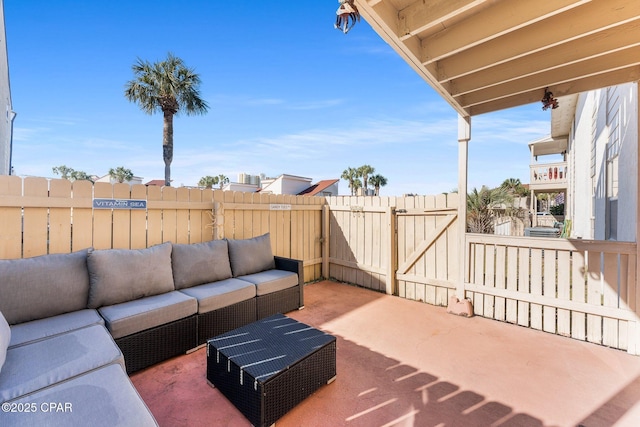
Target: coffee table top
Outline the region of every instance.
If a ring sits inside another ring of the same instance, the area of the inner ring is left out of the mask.
[[[334,336],[280,314],[276,314],[208,340],[208,351],[211,358],[216,356],[214,352],[221,353],[252,377],[259,382],[264,382],[281,371],[286,369],[320,348],[335,340]]]

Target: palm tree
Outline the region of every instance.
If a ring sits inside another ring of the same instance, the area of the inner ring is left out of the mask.
[[[68,167],[65,165],[60,165],[62,166],[53,167],[52,170],[54,174],[59,175],[60,175],[62,179],[70,179],[75,171],[73,168]]]
[[[170,186],[171,179],[170,168],[173,157],[173,116],[183,110],[187,115],[202,114],[208,112],[208,105],[199,95],[200,76],[191,69],[187,68],[182,60],[169,52],[167,59],[153,64],[139,59],[132,67],[136,79],[128,82],[125,87],[125,96],[129,101],[137,103],[144,112],[150,114],[157,112],[162,112],[164,117],[163,136],[163,158],[165,165],[165,186]]]
[[[110,177],[120,183],[131,181],[134,176],[133,172],[129,169],[120,166],[120,167],[110,169],[109,172]]]
[[[200,187],[204,187],[210,190],[213,186],[218,184],[218,177],[208,176],[204,176],[199,180],[198,185]]]
[[[71,174],[71,180],[74,181],[81,180],[85,180],[89,181],[93,183],[94,182],[94,178],[90,175],[83,171],[73,171]]]
[[[347,181],[351,192],[351,195],[355,195],[355,190],[356,190],[355,186],[355,182],[358,181],[359,183],[357,169],[350,167],[348,167],[348,168],[344,170],[341,176],[341,178]]]
[[[369,179],[369,184],[371,184],[374,188],[374,195],[379,197],[380,193],[380,187],[387,185],[387,179],[383,176],[379,174],[375,174],[377,175],[372,175]]]
[[[363,165],[357,169],[358,175],[360,177],[362,177],[363,181],[363,187],[366,191],[368,187],[368,183],[369,175],[373,174],[375,172],[375,168],[369,165],[365,164],[366,165]]]
[[[229,183],[229,178],[223,174],[221,174],[216,177],[218,183],[220,187],[218,188],[222,189],[225,184]]]
[[[479,191],[475,188],[467,196],[467,231],[473,233],[493,233],[494,229],[494,211],[502,204],[510,201],[511,197],[503,187],[493,189],[483,186]]]

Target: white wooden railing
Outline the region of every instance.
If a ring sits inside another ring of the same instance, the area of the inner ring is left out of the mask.
[[[528,327],[625,350],[637,354],[640,349],[638,325],[640,308],[636,291],[636,243],[564,239],[530,238],[467,234],[468,263],[465,280],[465,288],[474,305],[474,312],[479,315]]]

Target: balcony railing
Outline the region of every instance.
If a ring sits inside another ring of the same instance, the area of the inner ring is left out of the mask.
[[[555,189],[567,188],[567,162],[558,162],[556,163],[538,164],[530,165],[530,188],[534,190]]]

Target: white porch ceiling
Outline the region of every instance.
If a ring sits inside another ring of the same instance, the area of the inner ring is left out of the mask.
[[[640,0],[355,0],[361,15],[384,40],[420,75],[463,116],[471,116],[540,101],[547,86],[556,98],[598,88],[640,80]]]

